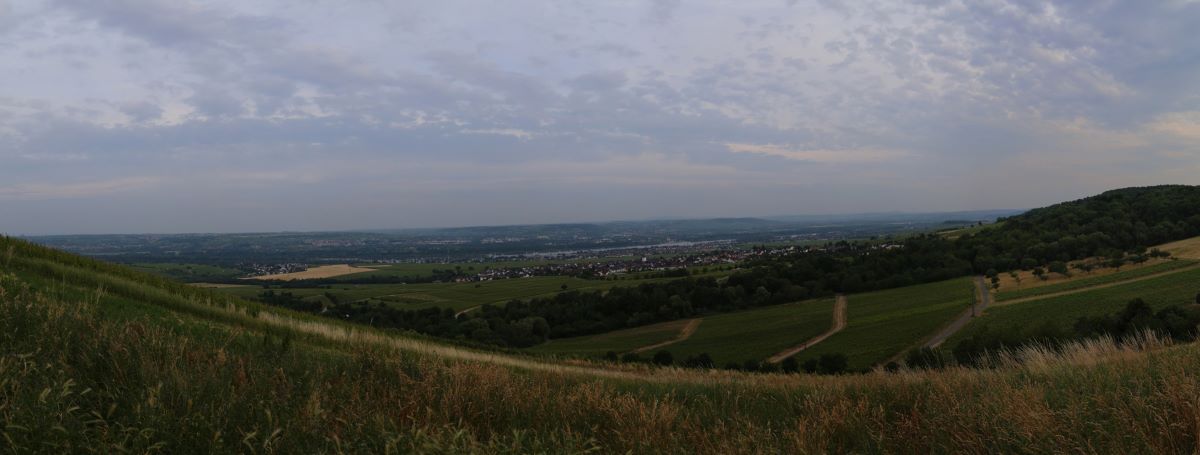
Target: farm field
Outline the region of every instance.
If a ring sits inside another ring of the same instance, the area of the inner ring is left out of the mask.
[[[820,299],[772,306],[705,317],[696,332],[688,339],[662,348],[672,353],[677,361],[702,353],[708,353],[719,367],[729,362],[762,361],[774,354],[812,338],[828,330],[832,323],[833,299]]]
[[[1068,326],[1081,317],[1103,315],[1121,311],[1130,300],[1141,298],[1156,310],[1167,306],[1193,303],[1200,286],[1200,267],[1164,276],[1103,288],[1009,305],[994,306],[956,335],[950,338],[944,346],[951,348],[960,340],[969,336],[986,326],[991,330],[1004,330],[1015,327],[1028,327],[1047,322]]]
[[[842,353],[848,357],[849,367],[853,369],[864,369],[885,361],[892,356],[916,346],[924,339],[933,335],[941,327],[967,308],[974,300],[974,288],[970,277],[965,277],[939,282],[860,294],[848,295],[847,320],[846,328],[822,342],[796,355],[796,360],[803,361],[818,357],[823,354]]]
[[[1044,286],[1032,287],[1016,290],[1002,291],[996,294],[996,300],[1000,302],[1068,291],[1140,278],[1162,273],[1177,271],[1198,265],[1200,262],[1192,260],[1169,260],[1151,265],[1124,270],[1119,272],[1096,275],[1090,275],[1080,274],[1074,279]]]
[[[462,310],[484,304],[502,304],[514,299],[525,299],[556,294],[565,290],[572,291],[606,290],[616,286],[635,286],[642,283],[657,282],[666,279],[626,280],[587,280],[573,277],[548,276],[510,279],[480,282],[454,283],[378,284],[337,284],[324,287],[288,288],[272,288],[277,292],[290,292],[298,297],[327,300],[326,292],[339,302],[368,303],[387,303],[394,308],[416,309],[438,307]],[[244,298],[255,298],[266,290],[260,286],[221,288],[217,290]]]
[[[419,278],[432,276],[434,270],[450,270],[459,269],[470,272],[481,272],[487,269],[513,268],[545,265],[557,263],[553,261],[535,260],[527,261],[474,262],[440,263],[363,264],[354,264],[358,268],[371,269],[345,275],[340,278],[350,279],[376,276],[393,277],[408,277]]]
[[[609,351],[620,353],[628,352],[638,348],[670,340],[676,337],[685,326],[689,323],[689,318],[593,335],[553,340],[527,350],[531,352],[585,357],[590,356],[600,356]]]
[[[245,279],[289,281],[294,280],[317,279],[330,278],[370,271],[371,269],[352,266],[348,264],[335,264],[333,265],[325,265],[309,268],[303,271],[295,272],[248,277]]]

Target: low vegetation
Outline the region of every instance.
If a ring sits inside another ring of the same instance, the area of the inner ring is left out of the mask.
[[[1169,307],[1194,303],[1196,294],[1200,287],[1200,268],[1191,268],[1163,276],[1126,283],[1116,286],[1087,290],[1065,295],[1052,296],[1037,300],[989,308],[984,315],[947,342],[945,346],[954,346],[961,341],[983,332],[1023,334],[1036,329],[1048,332],[1068,331],[1080,318],[1100,317],[1118,312],[1134,299],[1142,299],[1154,312]]]
[[[436,347],[325,319],[268,308],[96,262],[36,249],[5,239],[0,252],[11,251],[0,267],[0,446],[4,451],[224,453],[234,452],[509,453],[829,453],[838,452],[937,453],[1092,451],[1106,453],[1156,452],[1187,453],[1200,449],[1200,388],[1193,373],[1200,367],[1200,349],[1193,345],[1169,348],[1149,337],[1134,345],[1103,340],[1063,347],[1056,352],[1033,349],[1009,354],[995,370],[956,369],[843,376],[783,375],[595,365],[559,365]]]
[[[942,282],[848,296],[847,323],[846,328],[820,343],[798,354],[797,358],[802,362],[831,354],[843,354],[848,357],[850,369],[861,371],[887,362],[889,358],[919,344],[942,326],[967,309],[973,302],[974,289],[970,279],[961,278]]]

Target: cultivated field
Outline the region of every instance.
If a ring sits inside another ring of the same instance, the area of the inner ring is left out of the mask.
[[[698,329],[688,339],[662,348],[672,353],[677,360],[682,360],[689,356],[707,352],[720,367],[729,362],[762,361],[783,350],[801,343],[828,330],[832,322],[833,298],[766,307],[705,317]]]
[[[328,265],[313,267],[303,271],[297,272],[249,277],[246,279],[289,281],[296,280],[329,278],[358,273],[371,271],[374,269],[363,267],[358,267],[347,264],[339,264],[335,265]]]
[[[796,358],[801,361],[818,357],[823,354],[840,353],[847,355],[850,367],[854,369],[864,369],[885,361],[892,356],[917,346],[925,339],[934,335],[939,328],[947,324],[974,302],[974,288],[970,278],[961,278],[953,280],[861,294],[848,295],[848,323],[846,328],[818,344],[797,354]]]
[[[1200,268],[1194,267],[1175,273],[1118,285],[1007,305],[997,305],[987,310],[983,316],[973,321],[968,327],[951,338],[944,346],[952,348],[956,342],[987,326],[991,330],[1014,330],[1031,328],[1044,323],[1058,324],[1068,328],[1080,317],[1105,315],[1120,311],[1132,299],[1141,298],[1156,309],[1172,305],[1184,305],[1194,303],[1196,295],[1200,288]]]
[[[678,320],[593,335],[553,340],[528,350],[533,352],[585,357],[599,357],[610,351],[621,353],[629,352],[642,347],[664,342],[674,339],[684,327],[690,323],[690,319]]]
[[[996,295],[996,300],[1000,302],[1023,299],[1121,282],[1129,280],[1142,279],[1162,274],[1174,273],[1182,270],[1200,265],[1200,262],[1192,260],[1167,260],[1150,265],[1124,269],[1119,272],[1114,271],[1100,274],[1079,274],[1069,280],[1058,280],[1046,285],[1008,290],[1001,289]]]

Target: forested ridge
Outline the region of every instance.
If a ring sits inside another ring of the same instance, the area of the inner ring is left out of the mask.
[[[1144,260],[1149,246],[1200,235],[1200,187],[1173,185],[1113,190],[1085,199],[1057,204],[999,220],[996,225],[952,239],[934,232],[904,238],[839,243],[750,263],[727,279],[691,278],[612,289],[606,292],[571,292],[498,306],[485,305],[477,311],[459,314],[447,309],[408,310],[381,304],[365,305],[340,303],[330,308],[297,299],[287,294],[264,293],[264,301],[375,325],[495,345],[521,347],[535,345],[548,339],[586,335],[710,313],[725,312],[827,296],[838,292],[851,293],[937,281],[973,274],[989,274],[1099,256],[1115,263]]]

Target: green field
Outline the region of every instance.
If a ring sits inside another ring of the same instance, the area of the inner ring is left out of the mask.
[[[610,351],[618,353],[623,353],[642,347],[666,341],[676,337],[689,320],[683,319],[593,335],[553,340],[527,350],[531,352],[572,356],[600,356]]]
[[[832,323],[833,299],[823,299],[760,308],[705,317],[697,331],[688,339],[664,348],[672,353],[677,361],[702,353],[708,353],[719,367],[729,362],[761,361],[772,355],[810,339],[828,330]]]
[[[1160,277],[1109,287],[1003,306],[995,306],[987,309],[983,317],[975,320],[963,330],[948,340],[944,346],[952,347],[960,340],[987,326],[992,330],[1002,330],[1015,327],[1026,328],[1048,322],[1059,324],[1068,327],[1081,317],[1103,315],[1118,312],[1132,299],[1141,298],[1156,309],[1172,305],[1181,305],[1193,303],[1200,288],[1200,267]]]
[[[1050,294],[1101,285],[1138,278],[1151,275],[1194,266],[1200,262],[1189,260],[1175,260],[1124,271],[1092,277],[1086,277],[1055,284],[1001,292],[996,295],[996,301],[1004,301]]]
[[[970,278],[960,278],[946,281],[848,296],[847,327],[823,342],[797,354],[797,360],[802,361],[830,353],[841,353],[847,355],[850,368],[861,369],[883,362],[894,355],[916,346],[967,308],[974,300],[974,287]]]

